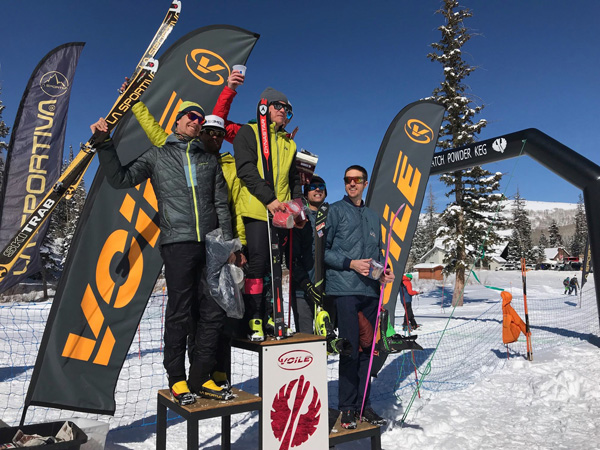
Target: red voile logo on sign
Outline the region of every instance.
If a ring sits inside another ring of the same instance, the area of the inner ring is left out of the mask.
[[[309,439],[316,431],[320,418],[321,402],[316,388],[302,376],[281,387],[272,404],[271,411],[271,427],[274,435],[281,443],[280,450],[284,450],[301,445]],[[308,395],[312,390],[312,398]]]

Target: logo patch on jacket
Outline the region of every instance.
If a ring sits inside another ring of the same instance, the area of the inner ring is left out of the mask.
[[[376,238],[375,232],[372,230],[370,232],[370,236],[374,238]]]

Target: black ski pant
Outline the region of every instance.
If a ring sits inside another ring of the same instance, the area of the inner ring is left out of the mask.
[[[296,332],[311,334],[314,334],[314,304],[305,298],[305,293],[301,290],[292,289],[290,295],[291,305],[294,317],[295,327]]]
[[[269,247],[269,231],[267,221],[258,220],[244,217],[248,256],[248,261],[244,296],[246,309],[246,319],[259,319],[264,320],[272,313],[272,304],[271,299],[266,300],[265,295],[268,290],[263,284],[264,277],[271,272],[271,255]],[[280,252],[285,252],[286,233],[280,232],[276,227],[280,246]]]
[[[314,303],[306,299],[306,295],[302,289],[292,289],[290,297],[292,309],[293,312],[296,332],[312,334],[314,333],[314,314],[315,310]],[[330,296],[324,296],[323,306],[329,315],[333,329],[337,328],[337,315],[334,298]]]
[[[339,337],[348,340],[352,346],[352,354],[348,356],[340,355],[339,370],[338,398],[339,410],[343,411],[347,410],[360,411],[367,384],[367,377],[369,361],[371,356],[368,352],[359,352],[359,336],[360,332],[359,325],[358,312],[361,311],[375,330],[375,324],[378,306],[378,299],[374,297],[358,296],[340,296],[334,298],[337,311]],[[364,406],[370,406],[369,396],[371,380],[369,379],[368,388]]]
[[[225,312],[208,293],[205,270],[206,256],[204,243],[192,242],[166,244],[160,248],[165,267],[165,275],[168,292],[168,299],[165,317],[164,344],[164,365],[168,378],[170,387],[180,381],[186,380],[185,365],[186,346],[188,335],[195,333],[195,341],[189,379],[190,389],[197,388],[208,379],[215,368],[217,346],[222,333],[225,316]]]
[[[270,272],[270,257],[268,227],[267,223],[268,222],[244,217],[244,223],[247,243],[248,259],[245,288],[244,296],[246,309],[246,319],[264,319],[265,311],[264,291],[266,290],[263,284],[264,277]]]
[[[408,302],[404,303],[403,301],[403,305],[405,309],[405,313],[403,325],[407,326],[410,324],[411,328],[415,328],[417,327],[417,323],[412,309],[412,302]]]

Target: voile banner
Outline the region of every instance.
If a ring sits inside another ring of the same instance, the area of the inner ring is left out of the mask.
[[[445,109],[442,105],[432,101],[423,100],[409,104],[399,112],[390,125],[384,137],[373,168],[365,204],[379,215],[382,227],[381,234],[383,240],[382,247],[386,249],[388,232],[393,216],[402,204],[406,205],[394,222],[389,245],[389,263],[395,275],[394,282],[385,286],[383,305],[389,313],[389,317],[393,324],[397,297],[412,241],[416,229],[432,163],[432,159]],[[380,353],[373,358],[372,375],[376,375],[385,361],[385,355]]]
[[[24,224],[49,189],[53,186],[60,176],[69,102],[73,80],[80,55],[85,43],[81,42],[72,42],[57,47],[48,53],[38,64],[28,82],[17,112],[8,149],[3,183],[4,189],[0,203],[0,248],[4,248]],[[47,220],[0,284],[0,293],[39,271],[42,267],[39,249],[48,229],[49,222]]]
[[[99,168],[89,193],[47,323],[25,404],[25,412],[28,405],[37,405],[104,414],[115,414],[114,392],[120,371],[162,265],[157,243],[159,234],[156,196],[149,181],[127,190],[115,190],[109,186],[101,169]],[[212,110],[234,64],[245,64],[259,36],[254,33],[232,26],[216,25],[198,29],[181,38],[162,55],[155,79],[141,98],[163,128],[171,132],[179,105],[184,100],[197,101],[208,111]],[[134,117],[130,113],[119,124],[113,137],[122,164],[126,164],[137,157],[150,147],[150,143]]]

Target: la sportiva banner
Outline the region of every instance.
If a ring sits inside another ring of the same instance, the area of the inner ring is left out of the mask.
[[[149,180],[132,189],[116,190],[109,186],[100,168],[88,195],[49,317],[25,405],[37,405],[104,414],[115,414],[114,392],[121,368],[162,265],[158,247],[158,204]],[[181,101],[193,101],[202,105],[205,111],[211,111],[235,64],[245,64],[259,36],[243,29],[221,25],[201,28],[184,36],[161,56],[157,74],[141,99],[164,129],[171,133]],[[126,164],[140,155],[150,147],[150,143],[134,116],[129,113],[119,124],[113,137],[121,163]]]
[[[8,149],[3,184],[4,188],[0,202],[0,248],[4,248],[25,223],[49,189],[53,186],[60,176],[70,95],[73,81],[80,54],[85,44],[80,41],[61,45],[48,53],[38,64],[28,82],[16,116]],[[0,285],[0,293],[39,271],[41,267],[39,248],[46,234],[49,222],[48,220],[38,232]]]
[[[431,101],[418,101],[407,106],[394,118],[385,135],[374,165],[365,204],[379,214],[382,226],[383,249],[387,246],[388,229],[395,213],[402,204],[406,205],[394,222],[390,236],[389,251],[389,263],[395,275],[394,283],[386,285],[383,302],[385,308],[389,313],[390,321],[394,318],[397,297],[412,241],[416,228],[431,168],[432,159],[445,109],[442,105]],[[385,356],[381,354],[373,359],[372,374],[377,374],[385,361]]]

